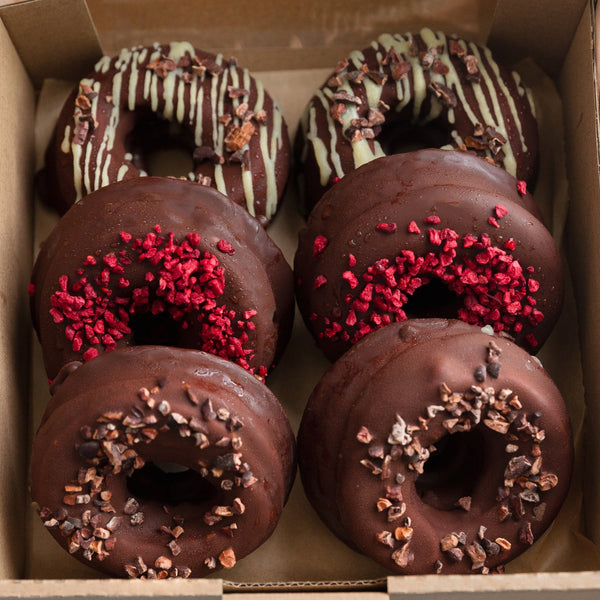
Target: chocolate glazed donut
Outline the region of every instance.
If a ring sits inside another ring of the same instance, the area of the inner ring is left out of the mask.
[[[324,522],[347,544],[377,561],[391,571],[404,574],[491,572],[498,569],[532,544],[552,522],[568,491],[573,451],[568,413],[558,390],[536,359],[505,338],[488,334],[459,321],[426,319],[394,324],[370,334],[350,350],[329,369],[311,395],[298,433],[299,468],[308,498]]]
[[[63,365],[71,361],[86,361],[105,351],[131,345],[150,344],[180,346],[203,350],[232,360],[262,378],[281,354],[290,336],[294,306],[292,273],[281,252],[254,218],[214,189],[171,178],[139,178],[107,186],[85,197],[65,214],[42,246],[33,271],[31,288],[33,321],[38,332],[48,377],[52,379]]]
[[[332,361],[367,333],[389,323],[412,317],[438,316],[456,318],[508,334],[527,349],[536,353],[550,334],[562,307],[563,286],[561,257],[550,234],[538,218],[539,212],[531,196],[507,172],[474,156],[462,152],[429,149],[379,158],[348,174],[322,197],[302,229],[295,261],[296,291],[300,310],[317,343]]]
[[[187,149],[194,164],[189,178],[205,185],[212,185],[266,225],[275,214],[287,180],[290,154],[287,127],[277,104],[264,89],[262,83],[232,61],[196,49],[187,42],[124,49],[115,57],[103,57],[89,76],[82,80],[64,104],[47,154],[46,167],[49,201],[61,214],[88,193],[114,182],[147,174],[146,153],[174,145]]]
[[[163,347],[141,346],[104,354],[72,371],[57,385],[34,440],[30,474],[31,494],[46,528],[72,556],[111,576],[145,578],[196,577],[229,567],[261,545],[273,533],[295,476],[295,440],[282,408],[267,387],[237,365],[203,352]]]
[[[488,159],[531,186],[535,184],[538,158],[538,137],[534,103],[530,93],[522,84],[519,75],[496,62],[489,49],[459,38],[424,28],[418,34],[382,35],[366,49],[353,52],[343,60],[309,102],[302,117],[295,142],[302,183],[305,187],[304,206],[307,213],[331,185],[358,167],[376,158],[418,147],[462,148]]]

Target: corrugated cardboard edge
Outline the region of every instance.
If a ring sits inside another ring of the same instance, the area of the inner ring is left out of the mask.
[[[261,592],[289,592],[308,591],[315,590],[321,592],[342,592],[347,594],[353,591],[358,591],[362,592],[371,591],[384,591],[387,587],[387,578],[379,578],[379,579],[348,581],[311,581],[313,582],[299,581],[267,582],[247,583],[234,582],[223,580],[223,591],[229,595],[237,591],[246,593]]]
[[[590,1],[565,60],[559,81],[561,91],[568,89],[578,89],[580,93],[564,94],[565,126],[567,133],[567,161],[572,197],[578,199],[572,203],[567,227],[568,251],[572,268],[580,322],[588,324],[580,331],[587,410],[589,416],[587,423],[597,423],[600,418],[600,371],[597,364],[600,353],[600,339],[594,334],[600,326],[600,312],[597,307],[600,296],[600,246],[597,241],[597,231],[594,225],[600,223],[600,196],[597,92],[594,68],[594,48],[590,44],[590,33],[593,29],[594,4]],[[600,543],[600,513],[598,509],[598,499],[600,492],[600,478],[591,476],[585,487],[585,509],[587,533],[596,543]],[[596,432],[588,431],[586,437],[588,443],[585,454],[589,469],[597,472],[600,461],[600,439]]]
[[[260,592],[255,594],[250,592],[236,593],[229,593],[225,596],[226,600],[388,600],[389,596],[384,592],[360,591],[327,591],[315,590],[300,590],[292,592],[272,592],[264,593]]]
[[[0,19],[0,59],[3,69],[4,82],[0,88],[0,122],[2,126],[2,139],[5,149],[0,162],[0,198],[3,206],[0,222],[0,339],[0,347],[7,350],[0,361],[0,487],[3,498],[0,508],[0,526],[4,534],[0,537],[0,577],[15,577],[21,575],[25,556],[25,521],[27,457],[26,452],[16,452],[16,448],[27,448],[29,368],[29,344],[30,334],[25,324],[29,323],[27,288],[32,258],[31,242],[33,210],[32,201],[33,161],[34,91],[3,24]]]
[[[89,72],[102,53],[96,30],[85,2],[80,0],[29,0],[0,8],[0,15],[19,55],[35,87],[39,88],[45,78],[70,79],[78,79]],[[76,56],[72,52],[72,48],[79,48]],[[35,18],[30,17],[35,13]]]

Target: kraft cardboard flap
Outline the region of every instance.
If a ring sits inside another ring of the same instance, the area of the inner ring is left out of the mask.
[[[436,576],[392,578],[388,581],[388,592],[391,600],[410,598],[414,600],[447,600],[467,597],[471,600],[521,600],[525,598],[539,600],[575,598],[579,600],[593,600],[597,598],[600,584],[600,574],[596,572],[582,572],[577,578],[568,573],[558,573],[550,577],[543,574],[517,574],[498,577],[494,576],[490,577],[474,575],[467,578],[453,575],[446,576],[441,587]]]
[[[77,79],[88,73],[102,53],[94,25],[84,0],[32,0],[0,7],[0,17],[3,21],[15,47],[35,87],[39,88],[45,78]]]
[[[381,33],[402,33],[420,29],[426,22],[429,27],[455,33],[480,43],[486,39],[496,0],[446,0],[442,2],[416,2],[412,0],[378,0],[374,2],[307,2],[303,0],[291,0],[278,4],[256,1],[246,5],[218,0],[179,0],[175,2],[168,0],[129,0],[125,2],[110,0],[87,0],[105,52],[112,55],[132,43],[151,44],[157,41],[186,40],[207,51],[220,51],[226,56],[235,55],[244,67],[254,70],[285,70],[330,67],[350,51],[365,47]]]
[[[598,507],[598,499],[600,492],[600,481],[597,476],[600,457],[600,446],[597,431],[600,412],[598,356],[600,352],[598,301],[600,294],[600,282],[598,275],[600,264],[600,247],[597,242],[597,230],[595,226],[600,220],[600,193],[598,160],[599,152],[598,133],[597,90],[594,74],[594,56],[590,38],[594,13],[587,10],[567,55],[560,79],[560,85],[565,101],[565,128],[571,133],[567,137],[567,163],[573,199],[568,224],[569,256],[574,275],[580,322],[585,325],[580,331],[586,401],[589,418],[587,420],[586,453],[588,472],[594,475],[587,477],[585,489],[586,499],[586,520],[587,532],[596,543],[600,543],[600,511]]]
[[[165,600],[169,598],[176,598],[180,600],[217,600],[223,597],[221,581],[217,580],[181,579],[161,580],[103,580],[100,585],[95,586],[89,580],[87,581],[74,580],[35,580],[3,581],[0,586],[0,600],[13,600],[17,598],[38,598],[62,600],[80,600],[84,598],[91,600],[111,600],[142,599]]]
[[[0,578],[19,576],[23,574],[25,553],[24,524],[26,463],[27,457],[27,392],[29,384],[29,327],[27,286],[31,264],[31,237],[33,209],[31,199],[33,172],[33,128],[34,92],[6,30],[0,19],[0,53],[3,69],[3,82],[0,88],[0,118],[3,149],[0,165],[0,204],[3,208],[0,223],[0,346],[0,379],[2,383],[0,390],[0,529]]]
[[[561,0],[545,0],[537,2],[523,2],[523,0],[500,0],[497,5],[487,45],[494,51],[499,51],[506,61],[513,62],[521,58],[532,57],[541,68],[552,77],[556,77],[560,71],[563,61],[581,18],[586,3]],[[514,17],[520,15],[519,19]]]

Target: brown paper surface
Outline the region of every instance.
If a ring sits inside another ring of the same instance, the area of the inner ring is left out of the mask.
[[[275,533],[263,546],[241,561],[230,571],[221,571],[216,576],[236,582],[370,580],[389,575],[382,567],[349,549],[334,537],[319,520],[305,498],[298,476],[290,498]],[[563,316],[539,357],[563,393],[571,414],[578,447],[576,468],[569,498],[551,529],[528,551],[508,566],[508,572],[531,571],[590,570],[600,569],[600,552],[582,535],[581,502],[582,495],[581,432],[584,414],[581,368],[577,336],[577,318],[570,288],[568,288]],[[535,195],[560,244],[567,207],[567,185],[562,137],[561,104],[553,84],[534,64],[522,64],[523,77],[535,91],[542,138],[542,166],[540,182]],[[307,399],[328,364],[315,347],[298,313],[292,339],[278,367],[270,377],[268,383],[283,405],[296,431]],[[60,550],[32,510],[28,578],[54,578],[101,577],[97,573]],[[321,84],[330,68],[256,73],[281,106],[292,135],[301,113],[313,90]],[[288,261],[292,263],[298,231],[304,224],[295,207],[295,186],[292,180],[281,211],[268,231],[282,249]],[[39,161],[57,113],[71,85],[50,80],[43,88],[39,105],[37,125]],[[47,385],[36,342],[34,350],[34,372],[33,421],[35,427],[48,398]],[[47,234],[56,221],[56,216],[37,203],[36,246]],[[544,122],[551,122],[553,127],[543,127]]]

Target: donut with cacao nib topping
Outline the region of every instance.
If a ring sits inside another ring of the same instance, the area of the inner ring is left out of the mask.
[[[146,344],[179,346],[202,350],[230,359],[262,378],[281,354],[290,336],[294,307],[292,272],[280,250],[254,218],[216,190],[187,181],[169,178],[138,178],[106,186],[85,197],[64,215],[41,247],[33,272],[31,288],[33,321],[38,332],[48,377],[52,379],[63,365],[72,361],[87,361],[102,352],[125,346]]]
[[[416,319],[390,325],[364,338],[339,359],[318,383],[309,399],[298,434],[299,469],[306,494],[319,516],[340,539],[398,574],[448,573],[486,573],[497,570],[536,541],[557,514],[569,487],[573,452],[569,418],[560,392],[535,358],[510,341],[457,320]]]
[[[308,212],[331,185],[361,165],[378,157],[420,147],[458,148],[477,154],[501,166],[514,176],[531,186],[535,185],[538,159],[538,135],[533,98],[517,74],[496,61],[488,49],[462,39],[425,28],[416,34],[382,35],[366,49],[353,52],[338,64],[323,86],[314,93],[301,119],[295,143],[303,194],[304,211]]]
[[[457,318],[478,326],[491,325],[496,332],[503,332],[534,353],[549,336],[562,307],[563,285],[561,257],[550,233],[538,218],[539,211],[521,183],[501,169],[477,157],[461,152],[430,149],[379,158],[348,174],[322,197],[311,213],[306,228],[302,230],[295,259],[296,290],[299,307],[307,325],[319,345],[332,361],[370,331],[405,318],[435,316]]]
[[[267,387],[237,365],[204,352],[156,346],[142,346],[106,353],[73,369],[56,387],[34,440],[30,472],[31,495],[47,530],[75,558],[113,576],[139,578],[200,577],[222,568],[228,569],[263,543],[275,529],[295,476],[295,439],[282,407]]]
[[[280,109],[259,81],[233,59],[228,60],[197,49],[187,42],[124,49],[115,57],[104,56],[86,78],[82,79],[64,104],[47,154],[46,169],[49,202],[62,214],[73,204],[92,191],[121,180],[139,177],[149,172],[148,157],[155,151],[174,146],[189,152],[191,167],[189,177],[200,184],[213,186],[267,225],[277,210],[288,176],[290,156],[287,128]]]

